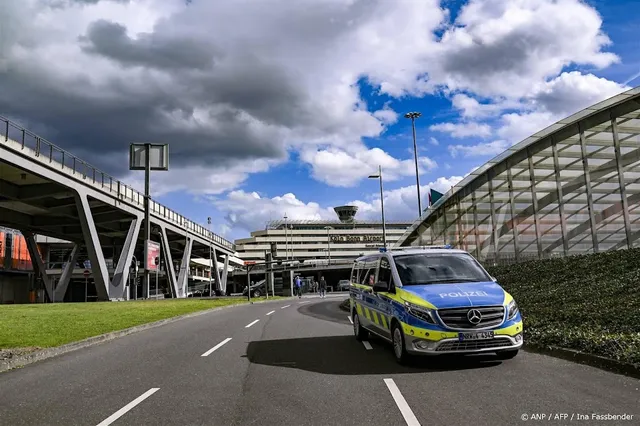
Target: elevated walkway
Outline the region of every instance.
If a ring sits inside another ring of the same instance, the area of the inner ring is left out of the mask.
[[[126,287],[131,263],[134,256],[141,262],[143,258],[143,235],[140,231],[144,216],[144,195],[106,173],[5,118],[0,115],[0,224],[20,230],[25,237],[34,267],[45,285],[48,295],[52,297],[52,286],[35,239],[35,234],[70,242],[74,245],[67,262],[75,265],[81,248],[87,253],[99,300],[121,300],[127,296]],[[220,275],[218,265],[223,264],[223,279],[218,276],[216,281],[225,286],[229,258],[235,251],[235,245],[204,227],[167,207],[151,200],[150,205],[152,232],[152,240],[161,244],[162,263],[167,265],[168,279],[173,297],[186,297],[189,260],[193,257],[208,258],[211,247],[216,274]],[[104,249],[112,250],[115,270],[111,278],[104,256]],[[64,285],[74,273],[70,268],[63,271],[60,283]]]

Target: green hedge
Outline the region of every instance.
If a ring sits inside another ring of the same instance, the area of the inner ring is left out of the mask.
[[[525,339],[530,344],[546,346],[559,346],[634,364],[640,364],[640,249],[633,249],[529,262],[506,266],[487,267],[487,269],[516,300],[524,317]]]

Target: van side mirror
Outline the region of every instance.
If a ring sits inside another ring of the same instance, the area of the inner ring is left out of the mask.
[[[378,281],[380,282],[376,282],[373,286],[373,291],[376,292],[388,292],[389,290],[389,286],[387,282],[383,281]]]

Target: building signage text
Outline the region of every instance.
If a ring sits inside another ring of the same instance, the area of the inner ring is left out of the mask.
[[[348,235],[344,236],[338,235],[331,235],[329,240],[333,243],[365,243],[378,242],[382,242],[382,235],[365,235],[361,236],[355,235]]]

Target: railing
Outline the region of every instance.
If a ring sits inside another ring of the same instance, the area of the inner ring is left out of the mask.
[[[144,195],[131,187],[43,138],[0,115],[0,134],[4,139],[4,143],[10,148],[24,152],[43,163],[50,163],[50,166],[76,178],[80,177],[88,184],[119,199],[136,205],[144,209]],[[184,216],[150,199],[150,212],[184,229],[188,232],[202,237],[229,249],[235,252],[235,244],[210,231],[205,227],[190,220]]]

